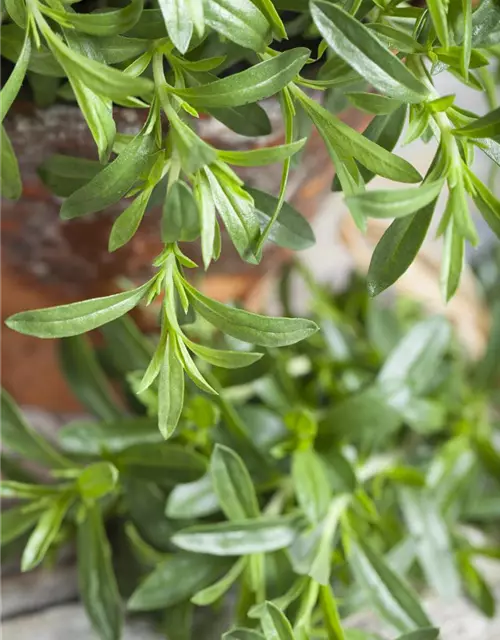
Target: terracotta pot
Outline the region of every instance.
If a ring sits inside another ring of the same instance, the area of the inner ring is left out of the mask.
[[[23,196],[18,202],[3,201],[2,213],[2,318],[24,309],[49,306],[117,292],[117,277],[122,276],[141,283],[151,274],[151,262],[161,249],[158,211],[148,211],[134,239],[116,253],[108,254],[107,247],[109,232],[116,214],[125,207],[123,202],[103,213],[67,222],[61,221],[58,216],[61,201],[45,189],[37,174],[37,168],[43,160],[55,153],[95,158],[95,146],[79,110],[74,106],[58,105],[42,111],[26,103],[21,103],[8,115],[6,126],[19,160],[23,183]],[[56,411],[75,410],[77,406],[58,371],[54,342],[25,337],[5,328],[2,349],[3,384],[21,404],[30,404]],[[249,308],[259,308],[263,290],[289,252],[269,244],[261,264],[257,266],[248,265],[241,260],[227,240],[223,238],[224,247],[221,258],[204,277],[202,287],[210,295],[222,300],[242,299]],[[301,164],[291,172],[287,199],[310,220],[329,190],[334,171],[324,146],[317,133],[313,132],[304,151]],[[283,141],[280,111],[276,101],[271,100],[264,104],[273,125],[273,134],[264,137],[250,138],[238,136],[212,118],[201,119],[198,124],[199,135],[218,148],[239,149],[274,145]],[[249,185],[274,193],[280,180],[281,165],[259,168],[241,168],[240,175]],[[145,111],[116,109],[117,130],[124,133],[136,133],[145,118]],[[359,130],[367,123],[367,117],[349,110],[343,119]],[[196,259],[197,248],[187,244],[186,250]]]

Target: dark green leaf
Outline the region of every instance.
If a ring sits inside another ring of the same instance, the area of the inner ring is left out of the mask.
[[[221,640],[265,640],[263,635],[256,631],[252,629],[242,628],[236,628],[227,632],[222,636]]]
[[[122,411],[115,400],[113,392],[99,364],[94,351],[87,340],[80,336],[62,339],[60,346],[60,360],[63,373],[73,392],[82,403],[84,407],[100,419],[110,421],[120,418]]]
[[[330,585],[322,585],[320,588],[320,604],[325,626],[329,640],[345,640],[345,635],[341,623],[339,614],[337,609],[337,605]]]
[[[184,369],[182,364],[177,355],[172,337],[169,335],[167,339],[167,343],[160,371],[159,377],[158,400],[158,425],[161,433],[165,439],[171,437],[179,421],[184,401]]]
[[[270,28],[265,16],[250,0],[240,0],[236,3],[230,0],[208,0],[205,4],[205,20],[207,25],[232,42],[255,51],[264,51],[270,39]]]
[[[153,136],[138,134],[125,148],[116,159],[103,169],[86,184],[73,193],[62,205],[60,214],[63,219],[69,219],[93,213],[99,212],[124,197],[140,178],[141,174],[146,173],[153,165],[157,158],[155,152],[155,142]]]
[[[364,78],[383,93],[403,102],[420,103],[428,96],[428,90],[408,69],[401,61],[380,43],[376,36],[357,19],[353,17],[336,5],[320,0],[315,0],[311,7],[311,14],[318,29],[330,47]]]
[[[43,182],[51,192],[60,197],[66,198],[92,180],[102,169],[102,165],[97,161],[63,155],[55,154],[43,161],[37,170],[40,177]]]
[[[371,30],[391,49],[395,49],[401,52],[410,53],[423,52],[424,47],[407,32],[388,24],[378,23],[374,23],[368,25]]]
[[[256,494],[250,475],[242,459],[231,449],[222,445],[216,445],[211,458],[210,469],[212,484],[222,510],[228,519],[237,521],[259,517],[260,511]]]
[[[374,93],[358,92],[348,92],[346,95],[352,104],[359,109],[368,113],[380,115],[391,113],[401,106],[401,102],[398,100]]]
[[[177,485],[170,494],[167,503],[166,510],[166,514],[169,518],[176,519],[186,519],[197,518],[213,514],[219,510],[219,502],[213,487],[210,475],[207,474],[195,482]]]
[[[40,564],[45,556],[49,548],[56,538],[65,516],[74,498],[73,493],[66,493],[54,500],[41,516],[27,543],[22,556],[21,565],[21,571],[28,571],[34,568]]]
[[[161,226],[162,236],[163,242],[168,243],[180,241],[194,241],[200,234],[198,206],[189,187],[182,181],[176,181],[169,190],[164,203]]]
[[[291,544],[297,533],[296,522],[294,518],[286,517],[263,517],[257,519],[202,525],[185,529],[175,534],[172,538],[172,542],[182,549],[198,553],[206,553],[217,556],[236,556],[267,552],[285,548]]]
[[[317,327],[315,323],[309,320],[297,318],[276,318],[264,316],[229,307],[205,296],[186,283],[187,292],[195,308],[205,319],[225,333],[241,340],[264,346],[275,347],[293,344],[308,337],[317,331]]]
[[[244,569],[247,562],[246,558],[240,558],[231,568],[227,574],[226,574],[215,583],[196,593],[191,599],[192,602],[198,606],[206,606],[214,603],[224,595],[238,578]]]
[[[111,230],[108,246],[109,252],[113,252],[127,243],[135,234],[141,222],[147,207],[153,188],[149,187],[140,193],[135,199],[132,204],[127,207],[118,217],[115,221]]]
[[[25,505],[3,510],[0,525],[1,528],[0,543],[3,546],[16,539],[26,532],[33,528],[43,511],[43,508]]]
[[[22,456],[23,459],[35,461],[53,467],[66,467],[72,463],[66,459],[42,436],[26,423],[14,401],[8,393],[2,389],[1,394],[2,445]]]
[[[500,238],[500,201],[475,175],[471,170],[467,174],[476,192],[473,195],[473,200],[490,229]]]
[[[231,351],[214,349],[186,340],[186,343],[192,351],[202,359],[215,366],[231,369],[239,368],[248,366],[260,360],[264,354],[260,353],[244,351]]]
[[[409,586],[392,570],[381,556],[368,546],[360,542],[355,542],[351,540],[350,545],[349,560],[358,582],[362,586],[373,605],[388,622],[403,631],[415,626],[430,628],[431,624],[420,604],[417,596]]]
[[[31,42],[29,32],[27,30],[23,46],[12,72],[0,91],[0,124],[5,117],[16,97],[20,89],[26,73],[31,53]]]
[[[137,444],[121,451],[113,457],[113,462],[120,470],[136,477],[160,482],[173,483],[191,482],[200,478],[207,470],[206,460],[200,455],[187,449],[180,445],[163,442],[155,444]]]
[[[458,287],[464,262],[464,246],[465,242],[463,237],[459,232],[454,222],[449,224],[445,234],[445,239],[443,253],[441,273],[441,288],[444,299],[448,301],[452,298]]]
[[[494,138],[500,135],[500,107],[458,129],[453,130],[454,135],[464,136],[472,138]]]
[[[472,562],[470,558],[464,553],[459,553],[459,567],[463,585],[468,596],[485,615],[491,618],[495,615],[496,608],[495,597],[490,587],[484,578]]]
[[[85,517],[79,524],[77,538],[78,575],[80,595],[83,601],[86,612],[92,623],[93,628],[102,640],[120,640],[123,622],[122,606],[117,584],[112,565],[111,548],[107,538],[99,505],[87,506]]]
[[[206,111],[236,133],[246,136],[262,136],[271,134],[271,124],[268,116],[265,110],[254,102],[253,104],[243,105],[238,107],[215,109],[212,108]]]
[[[269,240],[280,246],[294,250],[302,250],[310,247],[314,245],[316,241],[313,230],[308,222],[299,212],[286,202],[284,202],[281,208],[277,219],[273,225],[269,234]],[[257,189],[249,188],[247,190],[254,200],[255,210],[256,214],[260,221],[261,226],[261,230],[265,229],[274,212],[278,204],[278,199],[271,195]]]
[[[89,331],[118,318],[134,308],[146,294],[150,286],[149,282],[138,288],[109,296],[82,301],[61,306],[17,313],[6,320],[6,324],[9,328],[24,334],[44,338],[58,338],[75,336]]]
[[[448,9],[448,3],[443,0],[428,0],[427,5],[433,24],[435,30],[438,38],[444,48],[448,48],[450,44],[450,40],[447,17]]]
[[[174,530],[172,524],[165,515],[165,493],[157,484],[129,477],[124,479],[124,500],[133,524],[145,542],[162,551],[171,550],[170,538]]]
[[[290,623],[286,617],[277,606],[270,601],[266,602],[261,620],[261,624],[263,629],[266,640],[294,640],[294,634]]]
[[[50,17],[63,20],[71,25],[78,31],[92,35],[99,36],[112,36],[120,34],[130,30],[137,22],[143,10],[144,0],[131,0],[129,4],[120,9],[87,13],[78,13],[74,12],[60,11],[53,9],[47,12]]]
[[[133,594],[128,603],[128,609],[132,611],[146,611],[162,609],[184,601],[192,597],[195,593],[211,584],[229,568],[229,562],[216,557],[198,554],[177,553],[154,569],[152,573],[143,581]]]
[[[376,296],[397,281],[407,270],[413,262],[418,253],[427,234],[434,211],[437,199],[413,213],[400,219],[395,219],[384,233],[373,252],[367,276],[367,284],[370,295]]]
[[[398,637],[396,640],[438,640],[439,634],[439,630],[440,629],[436,628],[429,627],[424,629],[420,629],[408,633]]]
[[[1,154],[0,161],[0,192],[3,197],[13,200],[17,200],[22,195],[22,183],[18,164],[13,147],[3,125],[1,125],[1,129],[0,150]]]
[[[180,53],[184,53],[188,50],[193,31],[193,21],[184,0],[159,0],[158,4],[164,19],[168,34],[172,42]]]
[[[118,471],[110,462],[98,462],[87,467],[82,471],[78,477],[78,488],[82,497],[86,501],[93,501],[97,500],[111,492],[115,489],[118,479]]]
[[[279,54],[275,57],[255,65],[249,69],[228,77],[203,85],[186,89],[175,89],[176,94],[193,106],[203,109],[207,108],[234,107],[258,101],[275,94],[282,89],[294,79],[309,57],[310,51],[304,48],[297,48]]]
[[[240,166],[258,166],[281,162],[297,153],[305,144],[307,138],[302,139],[292,143],[269,147],[265,147],[243,151],[219,151],[218,155],[220,159],[229,164]]]

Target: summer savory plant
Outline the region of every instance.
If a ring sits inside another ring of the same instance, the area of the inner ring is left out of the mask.
[[[157,430],[157,414],[162,411],[161,385],[156,382],[136,395],[156,345],[125,316],[102,327],[104,343],[96,352],[84,336],[61,340],[61,366],[73,391],[94,417],[72,422],[59,431],[57,444],[46,440],[25,422],[11,397],[2,393],[3,445],[1,493],[5,501],[16,500],[2,515],[3,558],[22,553],[21,567],[26,571],[54,561],[61,547],[75,541],[81,598],[99,639],[119,640],[126,601],[127,615],[146,615],[169,639],[294,640],[436,640],[439,636],[414,590],[430,587],[446,599],[465,594],[485,615],[494,616],[496,602],[481,569],[481,558],[500,561],[498,541],[500,462],[497,427],[500,398],[491,394],[499,380],[500,313],[496,311],[495,327],[484,359],[472,365],[460,348],[447,321],[441,317],[424,318],[412,302],[400,301],[391,309],[368,297],[365,282],[353,282],[347,292],[334,298],[314,285],[314,317],[323,330],[304,342],[265,354],[261,360],[236,373],[210,366],[202,371],[219,395],[208,395],[189,381],[178,427],[167,442]],[[383,635],[349,628],[344,620],[359,610],[372,610],[385,625]],[[194,341],[211,332],[209,324],[197,322],[186,329]],[[33,471],[45,467],[44,481]],[[288,307],[286,280],[281,287]]]

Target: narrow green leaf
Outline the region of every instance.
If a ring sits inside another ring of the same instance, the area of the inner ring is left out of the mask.
[[[118,471],[111,463],[103,461],[90,465],[83,470],[78,477],[78,488],[83,499],[91,502],[99,499],[110,493],[115,489],[118,479]]]
[[[4,0],[4,6],[9,16],[10,16],[17,26],[23,29],[26,27],[26,7],[22,4],[21,4],[16,0]]]
[[[230,567],[229,562],[212,556],[198,554],[176,553],[153,570],[133,593],[128,603],[128,610],[133,611],[147,611],[163,609],[187,600],[200,590],[211,584]]]
[[[253,3],[259,7],[262,12],[266,17],[268,22],[272,26],[276,39],[280,40],[283,39],[287,39],[287,32],[279,13],[273,1],[274,0],[252,0]]]
[[[85,407],[98,418],[110,421],[121,418],[122,412],[114,398],[113,391],[100,366],[93,349],[85,338],[78,336],[63,339],[60,344],[60,361],[64,375],[72,390]]]
[[[153,165],[156,160],[154,137],[150,135],[139,134],[129,143],[116,159],[104,168],[89,182],[70,195],[68,199],[62,205],[60,214],[63,219],[69,219],[98,212],[115,203],[125,196],[138,180],[142,173],[146,173]]]
[[[210,385],[201,373],[195,363],[183,341],[180,338],[177,343],[177,357],[185,371],[194,383],[203,391],[207,393],[216,395],[217,393],[214,388]]]
[[[89,331],[118,318],[134,308],[146,294],[150,286],[149,281],[143,285],[135,289],[104,297],[87,300],[60,306],[30,311],[21,312],[8,318],[5,322],[9,328],[24,334],[44,338],[58,338],[75,336]]]
[[[292,143],[243,151],[219,151],[218,155],[221,160],[230,164],[238,166],[259,166],[281,162],[297,153],[305,144],[307,138],[303,138]]]
[[[491,618],[495,617],[496,607],[495,597],[491,588],[478,570],[474,565],[469,557],[463,553],[459,553],[459,566],[463,585],[468,596],[481,611],[487,616]]]
[[[191,191],[184,181],[179,180],[174,183],[169,190],[164,203],[161,224],[162,238],[163,242],[168,243],[180,241],[194,241],[200,234],[200,228],[199,213],[197,203]]]
[[[243,571],[247,563],[246,558],[240,558],[231,568],[227,574],[226,574],[215,583],[198,592],[191,598],[191,602],[198,606],[207,606],[214,603],[222,597],[227,592]]]
[[[460,63],[462,75],[466,78],[468,77],[469,66],[471,62],[472,40],[472,0],[462,0],[462,13],[463,35],[460,58]]]
[[[424,629],[419,629],[408,633],[398,637],[396,640],[438,640],[439,634],[440,632],[438,628],[428,627]]]
[[[188,519],[197,518],[212,514],[219,511],[219,502],[211,481],[211,476],[207,474],[195,482],[182,484],[177,485],[169,495],[165,512],[168,517],[174,519]]]
[[[255,65],[249,69],[228,77],[203,85],[186,89],[176,89],[175,93],[194,107],[199,109],[227,107],[235,107],[255,102],[274,95],[292,81],[309,58],[310,50],[303,48],[297,48],[278,54],[277,56]]]
[[[211,108],[206,111],[230,129],[239,134],[245,136],[263,136],[271,134],[271,124],[268,116],[266,112],[261,106],[256,103],[244,105],[237,107],[216,109]]]
[[[184,401],[184,369],[176,354],[175,346],[173,338],[169,334],[167,341],[162,367],[160,371],[158,395],[159,400],[158,411],[158,423],[160,431],[164,438],[167,439],[172,435],[179,421]]]
[[[492,231],[500,238],[500,201],[475,175],[472,171],[468,171],[468,176],[474,186],[475,192],[472,197],[476,205],[484,219]]]
[[[428,0],[427,6],[438,38],[444,48],[448,48],[450,44],[450,40],[447,17],[448,11],[448,2],[445,0]]]
[[[291,544],[297,533],[294,518],[286,517],[263,517],[256,519],[201,525],[185,529],[178,532],[172,537],[172,542],[179,548],[196,553],[205,553],[217,556],[236,556],[275,551],[286,547]]]
[[[32,500],[50,497],[57,497],[60,493],[62,489],[62,485],[48,485],[36,484],[32,482],[25,483],[16,481],[2,480],[0,484],[0,494],[2,498],[14,498]]]
[[[408,69],[400,60],[381,44],[377,37],[358,20],[336,5],[320,0],[315,0],[311,6],[311,14],[316,26],[330,47],[364,78],[383,93],[403,102],[420,103],[428,96],[428,90]]]
[[[500,6],[497,0],[483,0],[472,14],[472,45],[479,48],[492,46],[500,43]]]
[[[443,298],[448,301],[453,297],[458,287],[464,262],[464,246],[465,242],[463,237],[458,231],[454,223],[450,223],[445,233],[445,238],[440,279]]]
[[[27,29],[22,49],[16,62],[14,69],[2,88],[0,92],[0,123],[2,123],[5,117],[16,97],[20,89],[26,73],[31,53],[31,43],[29,31]]]
[[[454,552],[452,548],[447,525],[441,516],[435,502],[421,491],[409,489],[402,489],[400,504],[408,530],[413,538],[416,546],[418,561],[430,586],[442,597],[451,599],[458,598],[460,593],[460,580],[454,559]]]
[[[313,449],[296,450],[292,457],[292,478],[297,499],[299,505],[311,523],[316,524],[324,517],[328,509],[331,497],[331,491],[330,486],[322,461]]]
[[[130,30],[137,22],[143,10],[144,0],[131,0],[129,4],[120,9],[87,13],[81,13],[61,11],[54,9],[44,9],[47,14],[57,20],[60,19],[74,27],[77,31],[92,35],[103,37],[117,35]]]
[[[276,605],[269,601],[266,601],[263,614],[261,618],[261,623],[266,640],[294,640],[295,637],[290,623],[283,613]]]
[[[73,493],[67,493],[54,500],[52,504],[41,516],[27,543],[22,556],[21,565],[21,570],[24,572],[33,569],[41,563],[45,556],[49,548],[56,538],[65,516],[74,498]]]
[[[3,510],[0,525],[1,530],[0,541],[1,547],[16,539],[34,527],[44,509],[40,507],[35,508],[31,505],[25,505]]]
[[[338,149],[347,156],[355,158],[358,162],[375,174],[397,181],[411,183],[420,182],[422,178],[416,169],[405,160],[389,152],[382,146],[373,142],[369,139],[354,130],[314,101],[301,93],[298,97],[327,145],[327,149]]]
[[[417,596],[413,591],[388,565],[383,558],[368,546],[363,543],[350,540],[349,560],[358,582],[362,587],[373,605],[385,619],[397,628],[406,631],[414,626],[425,627],[430,627],[431,623],[421,606]]]
[[[142,220],[154,187],[149,187],[140,193],[135,199],[132,204],[127,207],[116,219],[111,230],[109,239],[108,248],[109,252],[113,252],[126,244],[135,234]]]
[[[298,211],[285,201],[282,205],[277,219],[272,226],[268,237],[270,241],[279,246],[291,249],[296,251],[306,249],[314,245],[316,241],[313,230],[309,223]],[[256,215],[260,221],[261,230],[264,230],[272,217],[278,205],[278,198],[257,189],[251,188],[247,188],[248,193],[251,195],[254,201]]]
[[[237,453],[230,448],[217,444],[212,455],[210,465],[210,471],[213,487],[218,499],[220,506],[228,519],[236,521],[259,517],[260,512],[258,502],[253,483],[249,473],[243,461]]]
[[[3,197],[13,200],[19,199],[22,193],[22,183],[18,164],[13,147],[3,125],[1,125],[0,154],[1,152],[0,163],[0,190]]]
[[[60,197],[66,198],[92,180],[102,169],[102,165],[97,161],[57,154],[54,154],[42,162],[37,170],[38,174],[45,185],[51,192]]]
[[[161,442],[161,436],[158,432],[157,422],[154,418],[136,417],[122,417],[113,422],[91,422],[84,420],[71,422],[58,431],[58,437],[62,447],[66,451],[74,454],[100,456],[104,451],[117,452],[135,444]]]
[[[249,0],[239,0],[235,3],[230,0],[208,0],[205,4],[205,20],[207,25],[222,36],[239,45],[254,51],[263,52],[270,40],[270,28],[266,18],[256,5]]]
[[[242,628],[235,628],[223,634],[221,640],[265,640],[264,636],[258,632],[252,629]]]
[[[345,635],[342,626],[336,603],[331,586],[329,585],[322,585],[320,588],[320,602],[323,618],[327,633],[328,640],[345,640]]]
[[[434,211],[437,198],[414,213],[400,219],[396,218],[384,233],[373,252],[368,272],[367,281],[368,290],[371,296],[376,296],[397,281],[407,270],[413,262],[418,253],[427,234]]]
[[[453,130],[454,135],[470,137],[471,138],[494,138],[500,136],[500,106],[484,116],[480,117],[464,126],[458,129]]]
[[[360,92],[348,92],[346,95],[352,104],[357,108],[368,113],[379,115],[390,114],[403,104],[398,100],[382,95],[374,93]]]
[[[204,360],[215,366],[230,369],[239,368],[249,366],[261,359],[264,354],[262,353],[243,351],[231,351],[214,349],[198,344],[186,339],[186,343],[191,350],[198,356]]]
[[[170,39],[180,53],[184,54],[188,50],[192,35],[194,24],[191,16],[184,0],[160,0],[158,2]]]
[[[78,576],[80,595],[83,601],[86,612],[92,623],[93,628],[102,640],[120,640],[123,624],[123,615],[120,595],[112,564],[111,548],[106,535],[101,511],[98,505],[87,506],[84,520],[78,524],[77,540]]]
[[[200,223],[201,243],[203,263],[206,271],[209,266],[213,258],[216,223],[215,203],[211,192],[210,185],[204,173],[200,172],[195,178],[194,191],[194,197],[197,204],[200,218]]]
[[[420,53],[424,51],[424,47],[406,31],[388,24],[380,23],[372,23],[367,26],[391,49],[407,53]]]
[[[290,345],[307,338],[318,330],[317,325],[309,320],[297,318],[276,318],[268,317],[233,308],[208,298],[186,283],[186,289],[194,307],[205,319],[225,333],[241,340],[260,345],[273,347]]]
[[[356,215],[379,218],[400,218],[416,212],[436,200],[443,186],[443,181],[427,182],[416,188],[392,190],[368,191],[347,197],[346,201],[351,211]]]
[[[112,460],[119,471],[138,478],[154,481],[168,485],[191,482],[197,480],[203,476],[207,469],[207,463],[204,457],[182,446],[163,441],[158,443],[143,443],[133,445],[121,451],[113,456]]]
[[[66,467],[72,463],[65,458],[40,434],[26,423],[22,415],[11,396],[3,389],[1,391],[1,407],[2,441],[3,446],[22,456],[23,459],[38,462],[51,467]]]

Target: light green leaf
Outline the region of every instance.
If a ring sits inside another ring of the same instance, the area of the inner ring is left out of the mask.
[[[78,573],[79,590],[86,612],[92,623],[93,628],[102,640],[119,640],[123,625],[123,615],[120,595],[112,564],[111,548],[106,535],[101,511],[98,505],[87,506],[84,520],[78,524],[77,543]]]
[[[262,353],[243,351],[233,351],[213,349],[193,342],[185,338],[185,342],[188,346],[197,356],[215,366],[229,369],[233,369],[248,366],[260,360],[264,354]]]
[[[472,171],[468,171],[467,175],[471,181],[475,191],[472,197],[476,205],[484,219],[492,231],[500,238],[500,201],[475,175]]]
[[[184,401],[184,369],[177,355],[173,336],[169,335],[167,341],[163,362],[160,372],[158,394],[158,423],[159,429],[164,438],[167,439],[172,435],[179,421]]]
[[[209,267],[213,257],[216,223],[216,219],[215,204],[211,192],[210,185],[204,173],[200,172],[195,178],[194,191],[194,197],[197,204],[200,218],[201,245],[203,262],[206,271]]]
[[[168,243],[180,241],[194,241],[200,234],[200,228],[199,213],[197,203],[193,196],[192,192],[184,181],[179,180],[172,185],[167,194],[164,204],[161,224],[162,238],[163,242]]]
[[[295,637],[290,623],[283,613],[276,605],[269,601],[266,601],[263,614],[261,618],[261,623],[266,640],[294,640]]]
[[[366,544],[350,540],[349,562],[358,582],[363,589],[373,605],[387,621],[403,632],[416,626],[421,627],[430,627],[431,623],[421,606],[418,597],[413,591],[388,565],[383,558]]]
[[[296,251],[305,249],[314,245],[316,241],[312,228],[307,220],[295,209],[285,201],[282,205],[277,219],[271,228],[269,235],[269,240],[279,246],[291,249]],[[253,197],[255,208],[255,212],[260,221],[261,230],[264,230],[275,211],[278,204],[278,198],[257,189],[251,188],[247,188],[248,193]]]
[[[176,95],[185,100],[195,108],[205,109],[225,107],[235,107],[255,102],[274,95],[292,81],[309,58],[310,50],[303,48],[297,48],[279,54],[272,58],[253,66],[249,69],[205,85],[184,89],[175,89]]]
[[[396,640],[438,640],[439,634],[440,633],[438,628],[428,627],[424,629],[419,629],[408,633],[398,637]]]
[[[131,0],[129,4],[122,8],[113,10],[84,13],[70,12],[44,8],[45,13],[56,20],[62,20],[72,26],[78,31],[88,34],[102,37],[107,36],[114,36],[130,30],[137,22],[143,10],[144,0]]]
[[[230,448],[217,444],[212,455],[210,465],[210,471],[213,487],[218,499],[220,506],[228,519],[236,521],[259,517],[260,511],[253,483],[249,473],[243,461],[237,453]]]
[[[201,139],[191,128],[187,123],[183,121],[177,116],[172,115],[170,118],[172,140],[180,158],[182,169],[189,175],[193,174],[197,171],[205,166],[210,164],[217,159],[216,150]]]
[[[434,589],[441,597],[452,599],[458,598],[460,594],[460,578],[454,560],[454,552],[452,548],[447,525],[440,514],[437,505],[430,495],[426,495],[423,491],[407,489],[401,490],[400,507],[403,513],[407,528],[414,540],[417,553],[417,561],[420,565],[430,587]]]
[[[149,281],[138,288],[109,296],[82,301],[65,305],[31,311],[20,312],[8,318],[5,322],[9,328],[24,334],[44,338],[61,338],[82,334],[120,317],[135,307],[146,294],[150,286]]]
[[[118,481],[118,470],[111,463],[102,461],[91,465],[83,470],[78,477],[78,488],[82,497],[86,501],[95,501],[106,495],[114,490]]]
[[[20,89],[28,68],[31,52],[31,43],[29,31],[27,29],[24,41],[23,46],[12,72],[2,88],[0,92],[0,124],[4,119],[16,97]]]
[[[408,69],[398,58],[382,45],[376,36],[356,18],[352,17],[345,11],[336,5],[320,0],[315,0],[311,6],[311,15],[319,31],[330,47],[364,78],[383,93],[403,102],[420,103],[428,96],[429,91]]]
[[[129,143],[116,159],[104,168],[89,182],[70,195],[68,199],[63,203],[60,214],[63,219],[69,219],[93,213],[99,212],[124,197],[139,179],[141,175],[151,169],[156,160],[154,136],[150,135],[139,134]]]
[[[245,136],[262,136],[271,134],[271,124],[268,116],[266,112],[261,106],[256,103],[244,105],[238,107],[214,109],[212,108],[207,110],[208,113],[221,122],[230,129],[239,134]]]
[[[417,170],[405,160],[389,152],[383,147],[358,133],[339,119],[304,94],[297,96],[318,129],[328,148],[338,149],[348,157],[352,157],[375,174],[397,181],[412,183],[421,181],[421,177]]]
[[[1,125],[1,129],[0,150],[1,154],[0,161],[0,190],[3,197],[13,200],[17,200],[22,195],[22,183],[18,164],[13,147],[3,125]]]
[[[462,0],[462,13],[463,39],[460,54],[460,65],[462,74],[466,79],[468,76],[469,66],[471,62],[472,44],[472,0]]]
[[[71,422],[58,431],[58,437],[62,447],[66,451],[74,454],[83,455],[100,456],[104,451],[117,452],[135,444],[161,442],[161,436],[158,431],[157,422],[154,418],[138,417],[123,417],[113,422],[91,422],[84,420]]]
[[[198,592],[191,598],[191,602],[198,606],[207,606],[214,603],[222,597],[227,592],[243,571],[247,563],[247,558],[240,558],[231,568],[228,573],[221,578],[215,583]]]
[[[438,38],[444,48],[448,48],[450,44],[450,38],[448,26],[448,2],[445,0],[428,0],[427,7],[429,12]]]
[[[295,492],[299,505],[311,523],[316,524],[323,518],[327,511],[331,497],[331,491],[330,486],[322,461],[313,449],[299,450],[293,452],[292,461],[292,478],[294,485]]]
[[[458,231],[455,224],[451,222],[446,231],[443,252],[440,281],[443,298],[448,301],[453,297],[458,287],[464,262],[464,246],[465,242],[463,237]]]
[[[221,640],[265,640],[264,636],[258,632],[252,629],[244,628],[235,628],[223,634]]]
[[[266,17],[269,23],[272,27],[277,40],[286,39],[288,38],[286,28],[274,3],[273,0],[251,0],[255,5],[259,7],[262,12]]]
[[[3,510],[0,522],[1,533],[0,536],[0,544],[3,546],[16,539],[32,528],[38,520],[43,510],[42,506],[34,508],[32,505],[24,505]]]
[[[172,542],[179,548],[196,553],[205,553],[217,556],[235,556],[274,551],[284,548],[291,544],[297,533],[295,519],[288,517],[263,517],[257,519],[217,523],[197,526],[178,531],[172,538]]]
[[[148,611],[162,609],[187,600],[200,590],[211,584],[229,568],[229,561],[224,561],[217,557],[198,554],[177,553],[156,567],[136,589],[128,602],[128,610],[133,611]]]
[[[213,514],[219,510],[219,502],[211,481],[211,476],[207,474],[195,482],[182,484],[177,485],[169,495],[165,512],[168,517],[174,519],[189,519],[202,517]]]
[[[3,4],[8,14],[12,19],[17,26],[23,29],[26,27],[26,7],[17,0],[4,0]]]
[[[335,599],[333,593],[331,585],[327,584],[320,587],[320,603],[323,617],[329,640],[345,640],[345,635],[342,626]]]
[[[479,118],[458,129],[453,130],[454,135],[470,137],[471,138],[494,138],[500,135],[500,107]]]
[[[170,39],[180,53],[184,54],[188,50],[193,31],[193,20],[184,0],[159,0],[158,4],[164,19]]]
[[[374,93],[360,92],[348,92],[346,95],[352,104],[357,108],[368,113],[379,115],[390,114],[403,104],[398,100],[382,95]]]
[[[140,193],[135,199],[132,204],[127,207],[116,219],[111,230],[108,245],[108,251],[113,252],[126,244],[135,234],[142,220],[154,187],[149,187]]]
[[[177,343],[177,356],[183,368],[194,383],[203,391],[207,393],[216,395],[217,393],[212,386],[208,383],[199,370],[183,341],[179,339]]]
[[[307,139],[303,138],[292,143],[243,151],[227,151],[223,150],[218,152],[219,158],[226,163],[238,166],[259,166],[281,162],[297,153],[304,145]]]
[[[416,188],[392,190],[368,191],[347,197],[346,201],[352,213],[356,215],[379,218],[400,218],[416,212],[436,200],[443,186],[443,181],[426,182]]]
[[[290,345],[307,338],[318,330],[317,324],[309,320],[297,318],[278,318],[268,317],[229,307],[205,296],[186,282],[186,289],[194,307],[205,319],[225,333],[243,341],[265,346],[273,347]]]
[[[123,413],[116,401],[113,391],[101,368],[94,351],[86,339],[79,336],[62,339],[60,346],[60,359],[62,370],[69,385],[76,396],[82,402],[83,406],[97,417],[103,420],[113,421],[120,418]]]
[[[424,51],[424,47],[406,31],[388,24],[380,23],[372,23],[367,26],[391,49],[393,49],[407,53],[420,53]]]
[[[22,415],[11,396],[2,388],[1,396],[2,445],[22,456],[23,459],[38,462],[51,467],[66,467],[72,463],[69,460],[65,459],[45,438],[26,423]]]
[[[500,43],[500,6],[497,0],[483,0],[472,14],[472,45],[479,48],[492,46]]]
[[[41,516],[27,543],[22,555],[21,568],[23,572],[33,569],[41,563],[45,556],[49,548],[56,538],[66,513],[74,499],[74,493],[67,493],[54,500],[52,504]]]
[[[207,0],[205,4],[205,21],[207,25],[222,36],[239,45],[254,51],[263,52],[270,40],[270,30],[268,22],[262,12],[249,0],[240,0],[236,2],[229,0]]]
[[[395,219],[387,229],[378,243],[372,255],[367,277],[367,285],[370,295],[376,296],[397,281],[407,270],[413,262],[418,253],[427,234],[437,201],[436,199],[414,213],[399,219]]]

